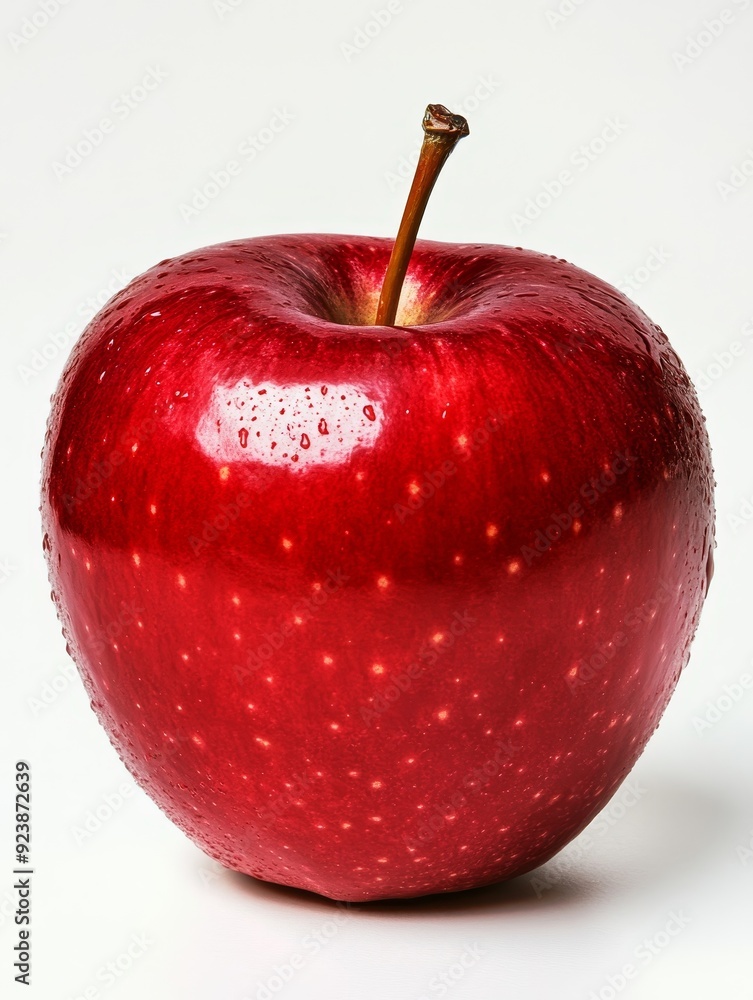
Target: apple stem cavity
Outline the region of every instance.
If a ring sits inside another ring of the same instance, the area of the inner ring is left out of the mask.
[[[425,134],[412,184],[384,278],[377,310],[375,325],[394,326],[402,288],[421,222],[434,185],[446,161],[459,139],[469,134],[468,122],[464,117],[451,113],[444,105],[431,104],[427,107],[422,123]]]

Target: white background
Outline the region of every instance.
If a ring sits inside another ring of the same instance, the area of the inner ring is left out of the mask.
[[[753,368],[753,119],[751,115],[753,4],[710,0],[562,3],[559,19],[555,0],[392,0],[391,22],[379,28],[371,15],[385,0],[303,2],[182,0],[69,0],[47,19],[35,0],[5,0],[0,17],[2,136],[0,204],[2,503],[0,590],[3,648],[0,796],[0,988],[5,996],[44,998],[263,998],[263,983],[284,998],[416,998],[440,995],[438,979],[471,946],[483,953],[445,991],[451,1000],[492,998],[752,997],[753,857],[753,691],[740,684],[752,668],[750,565],[753,552],[750,379]],[[664,328],[697,384],[712,441],[718,486],[717,570],[688,666],[659,729],[631,777],[601,817],[566,851],[535,874],[498,887],[442,898],[341,910],[325,900],[260,884],[221,870],[184,838],[132,782],[99,727],[67,659],[46,583],[38,510],[39,456],[51,394],[90,305],[162,258],[231,238],[297,230],[393,235],[408,187],[398,171],[419,144],[422,109],[431,100],[468,114],[472,132],[451,158],[425,220],[423,236],[446,240],[520,244],[565,257],[622,287]],[[30,759],[34,774],[33,986],[12,982],[12,773],[17,757]],[[185,207],[231,158],[242,161],[238,177],[190,218]],[[108,115],[115,127],[68,171],[54,166]],[[296,952],[307,959],[282,990],[274,975]],[[573,179],[547,206],[542,193],[564,169]],[[264,130],[277,111],[291,120],[271,140]],[[149,72],[163,81],[140,102],[139,84]],[[613,142],[596,142],[609,119],[620,124]],[[111,817],[81,837],[88,812]],[[252,161],[237,154],[248,136],[260,147]],[[326,943],[316,956],[305,942],[318,933]],[[592,151],[586,170],[576,166],[583,143]],[[674,912],[683,926],[674,936],[664,931]],[[725,686],[741,686],[737,703],[725,695]],[[114,982],[102,969],[120,962]],[[636,975],[619,979],[628,962]]]

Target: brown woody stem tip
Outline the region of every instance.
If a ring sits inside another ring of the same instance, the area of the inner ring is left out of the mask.
[[[424,138],[416,170],[383,282],[375,321],[376,325],[394,326],[401,291],[420,225],[433,187],[446,160],[459,139],[469,134],[468,123],[464,117],[452,113],[442,105],[429,104],[423,119]]]

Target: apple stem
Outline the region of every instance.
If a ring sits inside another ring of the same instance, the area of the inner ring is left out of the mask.
[[[427,108],[423,120],[424,139],[412,184],[384,278],[375,320],[376,325],[394,326],[400,295],[419,228],[432,190],[442,168],[459,139],[469,134],[468,123],[464,117],[453,114],[442,105],[430,104]]]

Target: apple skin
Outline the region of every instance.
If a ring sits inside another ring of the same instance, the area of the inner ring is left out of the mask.
[[[165,261],[136,279],[95,317],[72,352],[53,401],[43,453],[42,506],[46,558],[63,631],[100,722],[136,781],[192,840],[220,863],[249,875],[349,901],[416,896],[485,885],[524,873],[548,860],[589,823],[627,776],[661,717],[685,663],[711,575],[714,524],[713,477],[706,429],[692,384],[662,331],[616,289],[567,262],[520,248],[417,242],[396,328],[370,326],[392,240],[327,234],[278,236],[229,242]]]

